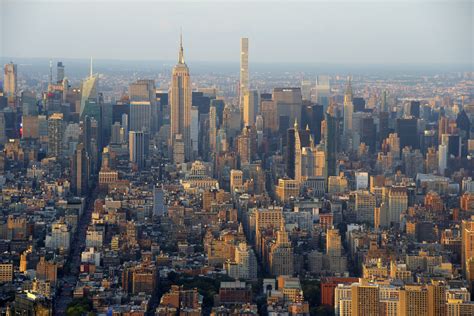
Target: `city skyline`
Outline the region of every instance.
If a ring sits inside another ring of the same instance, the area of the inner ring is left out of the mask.
[[[394,3],[356,2],[338,2],[331,4],[325,1],[318,1],[314,3],[300,2],[288,6],[269,1],[245,2],[249,9],[245,11],[233,1],[218,5],[214,2],[183,2],[171,3],[163,1],[130,3],[120,2],[111,6],[109,1],[101,1],[93,7],[87,1],[77,5],[70,2],[54,2],[54,9],[49,5],[50,1],[17,1],[3,0],[1,18],[3,24],[10,30],[2,33],[0,57],[30,57],[57,58],[64,56],[75,58],[85,58],[91,56],[98,59],[139,60],[173,60],[173,49],[177,43],[177,35],[182,27],[188,48],[188,58],[189,62],[202,61],[226,62],[238,60],[238,38],[247,36],[252,43],[252,57],[248,62],[288,62],[295,61],[309,63],[404,64],[472,64],[473,49],[472,34],[472,1],[422,1]],[[141,17],[133,23],[122,23],[138,13]],[[229,19],[229,11],[242,15],[242,19]],[[200,19],[206,18],[211,15],[214,23],[199,23]],[[32,24],[21,24],[27,18]],[[36,28],[27,27],[34,24]]]
[[[383,3],[373,0],[362,2],[260,2],[140,1],[85,0],[78,4],[64,0],[0,0],[2,77],[0,87],[0,315],[229,316],[345,316],[378,315],[461,316],[474,315],[474,72],[472,58],[472,1],[419,0]],[[44,58],[23,57],[43,52],[52,56]]]

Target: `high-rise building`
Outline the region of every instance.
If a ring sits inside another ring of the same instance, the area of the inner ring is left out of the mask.
[[[258,265],[256,257],[254,252],[252,248],[248,246],[246,242],[242,242],[238,244],[235,250],[235,261],[238,266],[238,279],[242,278],[245,279],[257,279],[257,271]]]
[[[448,156],[448,146],[442,144],[438,146],[438,172],[442,175],[444,175],[447,168]]]
[[[419,149],[419,140],[418,129],[417,125],[418,123],[416,118],[401,118],[397,120],[397,133],[400,139],[400,148],[402,149],[406,146],[410,146],[414,149]]]
[[[154,186],[153,191],[153,215],[156,216],[163,216],[165,211],[164,198],[164,194],[163,187],[161,186]]]
[[[63,113],[53,113],[48,119],[48,155],[51,157],[59,157],[62,155],[63,143],[64,128]]]
[[[191,111],[191,125],[190,129],[191,139],[192,157],[197,157],[199,148],[199,134],[200,136],[199,129],[199,110],[197,106],[192,106]]]
[[[323,112],[326,112],[328,105],[329,107],[330,89],[330,85],[329,76],[325,75],[319,75],[317,76],[316,89],[316,93],[317,103],[322,105],[323,107]]]
[[[351,308],[353,316],[380,315],[379,312],[380,305],[379,302],[379,288],[377,285],[367,284],[360,284],[356,283],[351,286]]]
[[[304,129],[304,127],[308,126],[311,132],[311,134],[316,145],[321,142],[321,132],[322,122],[324,119],[324,106],[319,104],[315,104],[313,105],[305,105],[303,108],[301,125]]]
[[[150,132],[157,132],[159,129],[160,109],[157,103],[155,82],[151,79],[141,79],[134,83],[130,84],[129,89],[129,94],[131,103],[130,106],[130,116],[132,115],[132,103],[137,102],[149,102],[150,106],[149,112],[149,116],[146,122],[146,126]],[[130,123],[131,129],[132,122],[132,118],[130,117],[131,122]]]
[[[406,116],[410,116],[419,119],[420,117],[420,101],[410,101],[407,105],[408,108],[407,108],[405,112]]]
[[[17,82],[17,65],[12,62],[10,62],[4,66],[4,81],[3,85],[4,93],[7,97],[13,97],[16,95],[18,87]]]
[[[129,131],[129,160],[136,165],[138,169],[142,169],[145,165],[146,154],[148,147],[148,133],[141,131]]]
[[[474,217],[471,217],[470,219],[462,221],[462,229],[461,233],[462,239],[462,248],[461,257],[463,272],[464,277],[467,279],[469,285],[472,286],[474,279]]]
[[[355,201],[354,210],[356,214],[357,221],[369,223],[370,225],[374,225],[374,212],[376,205],[376,200],[375,195],[369,192],[370,191],[361,190],[355,192]]]
[[[277,236],[275,244],[271,247],[269,259],[270,269],[270,273],[275,276],[286,275],[292,276],[294,272],[294,265],[293,248],[286,232],[284,219],[281,219],[280,228],[277,232]]]
[[[262,246],[261,248],[262,242],[261,237],[263,233],[266,229],[272,228],[275,230],[279,227],[283,218],[283,213],[281,207],[274,207],[266,209],[257,209],[255,213],[255,231],[256,251],[261,257],[262,253]]]
[[[301,83],[302,99],[306,101],[311,101],[312,83],[312,81],[308,80],[302,80]]]
[[[246,91],[244,96],[243,111],[243,123],[244,127],[249,126],[255,126],[256,115],[258,110],[259,98],[259,96],[258,91],[254,90],[250,90]]]
[[[349,77],[344,96],[343,112],[344,122],[343,127],[343,131],[344,135],[349,135],[353,128],[352,124],[353,122],[353,114],[354,110],[353,99],[353,92],[351,83],[351,79]]]
[[[428,309],[428,295],[426,288],[419,285],[408,285],[399,291],[399,295],[400,315],[428,315],[427,311]]]
[[[243,174],[242,170],[232,169],[230,172],[230,184],[231,192],[233,192],[242,188],[243,186]]]
[[[150,101],[133,101],[130,103],[129,126],[129,131],[138,131],[149,132],[151,131],[152,113],[152,106]]]
[[[181,39],[178,62],[173,69],[172,74],[172,79],[170,91],[171,124],[170,129],[170,144],[173,151],[176,149],[174,145],[178,138],[181,139],[184,145],[184,151],[185,161],[190,161],[192,157],[191,122],[192,91],[188,66],[186,64],[184,60],[184,53]],[[178,135],[182,135],[179,138]]]
[[[446,315],[446,286],[443,282],[437,281],[433,281],[432,283],[427,285],[428,303],[428,315]]]
[[[86,102],[91,99],[98,103],[98,84],[99,78],[98,74],[93,74],[92,59],[91,57],[90,68],[90,72],[89,77],[83,80],[82,85],[81,94],[81,98],[80,117],[82,117],[88,112],[86,108],[87,106]]]
[[[218,126],[217,108],[216,107],[211,105],[209,111],[209,148],[211,153],[215,153],[216,151],[217,134]]]
[[[248,127],[244,127],[242,131],[242,133],[238,138],[238,151],[241,165],[243,165],[248,164],[252,162],[253,152],[252,140],[253,142],[252,135],[252,128]]]
[[[77,196],[81,196],[87,194],[89,185],[90,164],[90,160],[83,143],[79,143],[76,147],[75,153],[72,158],[72,167],[71,165],[72,172],[71,187],[73,191]]]
[[[275,103],[273,100],[266,100],[262,99],[261,104],[261,111],[260,111],[263,117],[263,120],[264,130],[270,133],[275,133],[279,130],[278,125],[278,120],[276,108]]]
[[[326,254],[329,256],[337,257],[341,256],[343,247],[342,246],[341,236],[338,229],[334,228],[332,228],[327,230],[326,235]]]
[[[242,109],[244,106],[244,97],[246,93],[249,89],[249,67],[248,69],[249,39],[247,38],[241,38],[240,43],[240,92],[239,90],[240,96],[240,108]]]
[[[335,114],[335,109],[331,105],[326,113],[325,120],[325,125],[326,129],[324,135],[325,150],[326,166],[325,170],[327,174],[326,176],[336,176],[336,163],[337,153],[339,148],[338,144],[339,134],[339,127],[338,120]]]
[[[57,64],[57,82],[60,83],[62,82],[65,77],[65,68],[62,62],[60,60]]]
[[[384,227],[388,227],[392,223],[400,223],[400,217],[401,213],[407,210],[408,206],[408,197],[407,188],[404,186],[393,186],[389,188],[384,188],[384,201],[382,206],[381,206],[380,225]]]
[[[273,102],[275,103],[277,119],[277,125],[279,129],[280,134],[284,135],[285,132],[290,128],[291,124],[296,121],[301,123],[302,103],[302,97],[300,88],[274,88],[273,91]]]

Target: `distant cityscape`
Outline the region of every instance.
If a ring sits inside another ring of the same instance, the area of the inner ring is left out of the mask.
[[[242,37],[234,63],[195,62],[187,56],[186,36],[180,35],[173,62],[56,59],[4,57],[0,97],[0,315],[231,316],[268,315],[272,316],[309,315],[461,316],[474,315],[474,71],[471,65],[353,65],[252,63],[252,38]]]

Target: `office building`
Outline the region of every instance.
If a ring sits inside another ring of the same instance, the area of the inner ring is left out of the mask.
[[[417,126],[418,122],[416,118],[398,118],[397,121],[397,133],[400,140],[400,148],[402,149],[406,146],[410,146],[414,149],[419,149],[419,141],[418,128]]]
[[[351,308],[353,316],[372,315],[380,315],[379,311],[380,307],[379,300],[379,290],[378,286],[370,284],[363,284],[356,283],[351,286]]]
[[[17,76],[17,65],[12,62],[10,62],[4,66],[4,81],[3,86],[4,94],[8,97],[15,97],[18,89]]]
[[[180,150],[181,146],[174,147],[176,142],[182,142],[184,146],[184,157],[185,161],[190,161],[192,157],[191,120],[192,92],[189,70],[184,60],[184,53],[181,39],[178,60],[178,64],[175,65],[172,72],[172,80],[170,90],[170,108],[171,110],[170,143],[172,151],[176,150]]]
[[[145,166],[146,156],[148,149],[148,133],[141,131],[129,131],[129,158],[130,162],[134,164],[139,170]]]
[[[62,156],[63,146],[63,140],[64,132],[65,128],[63,118],[63,113],[53,113],[48,119],[48,155],[51,157],[58,157],[58,158]]]
[[[467,281],[470,286],[472,286],[474,279],[474,217],[469,218],[471,219],[463,220],[461,230],[462,243],[461,262],[462,264],[463,274]]]
[[[130,103],[129,126],[129,131],[134,131],[151,132],[152,114],[152,106],[150,101],[133,101]]]
[[[62,83],[65,78],[65,69],[64,65],[60,60],[57,64],[57,77],[56,79],[57,83]]]
[[[376,200],[375,195],[369,192],[370,191],[361,190],[355,192],[355,200],[354,209],[356,216],[357,221],[362,222],[368,223],[373,226],[374,224],[374,213],[376,205]]]
[[[330,106],[327,111],[325,117],[325,127],[326,129],[324,135],[325,154],[326,162],[326,166],[325,170],[327,174],[325,176],[334,176],[337,174],[336,167],[336,163],[337,155],[339,148],[338,140],[339,138],[339,127],[338,120],[336,116],[334,107]]]
[[[92,100],[98,103],[98,96],[99,98],[98,89],[99,78],[98,74],[93,74],[92,59],[91,57],[90,68],[90,73],[88,78],[84,79],[82,83],[81,93],[80,112],[79,112],[81,119],[85,114],[85,112],[89,112],[86,110],[87,102],[88,101]]]
[[[79,143],[76,147],[74,155],[72,157],[72,164],[71,168],[72,174],[71,184],[71,188],[74,194],[81,196],[87,194],[89,185],[90,164],[90,160],[89,156],[86,151],[83,143]]]
[[[349,135],[353,128],[352,123],[353,125],[353,114],[354,110],[353,99],[353,94],[351,82],[351,80],[349,77],[348,81],[344,95],[343,114],[344,119],[343,124],[343,131],[344,135],[349,136]]]
[[[239,90],[240,96],[240,108],[242,109],[244,106],[244,98],[246,93],[249,89],[249,64],[248,66],[249,58],[249,38],[241,38],[240,41],[240,92]]]
[[[302,102],[301,88],[274,88],[273,91],[273,101],[275,104],[277,119],[277,125],[279,129],[280,134],[284,135],[284,134],[291,126],[295,121],[301,122]]]
[[[259,96],[258,91],[254,90],[249,90],[245,92],[243,102],[243,123],[244,127],[249,126],[255,126],[256,115],[258,110],[259,98]]]
[[[288,233],[286,232],[284,220],[282,219],[280,226],[280,228],[277,232],[277,236],[276,241],[271,247],[269,259],[270,273],[275,276],[287,275],[292,276],[294,272],[294,266],[293,249],[288,237]]]
[[[322,105],[323,107],[323,114],[327,109],[329,105],[330,91],[330,85],[329,76],[325,75],[319,75],[317,76],[316,89],[316,95],[317,103]]]

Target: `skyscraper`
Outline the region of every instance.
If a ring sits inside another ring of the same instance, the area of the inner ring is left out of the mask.
[[[90,160],[83,143],[79,143],[76,147],[75,152],[72,158],[72,162],[71,166],[72,172],[72,177],[71,186],[75,195],[80,196],[86,194],[88,189],[88,179],[90,171]]]
[[[136,165],[138,169],[142,169],[145,165],[146,154],[148,147],[148,134],[142,131],[129,131],[129,160]]]
[[[57,64],[57,81],[58,83],[62,82],[65,77],[65,68],[62,62],[60,60]]]
[[[249,85],[248,54],[249,43],[248,38],[241,38],[240,45],[241,50],[240,57],[240,105],[241,111],[244,106],[244,97],[246,93],[249,89]]]
[[[325,116],[326,126],[326,130],[324,135],[326,166],[325,170],[328,176],[336,176],[336,157],[338,150],[338,133],[339,127],[338,120],[335,114],[335,110],[333,106],[330,106],[327,111]]]
[[[146,122],[150,132],[155,132],[159,130],[159,124],[160,110],[157,104],[155,81],[151,79],[142,79],[129,85],[129,93],[131,102],[149,102],[150,106],[150,113],[148,113],[148,118]],[[131,130],[135,130],[132,127],[132,117],[129,118],[131,119],[130,126]],[[130,115],[132,114],[130,108]]]
[[[279,125],[279,130],[281,134],[284,134],[291,125],[296,121],[301,122],[302,104],[302,97],[300,88],[275,88],[273,91],[273,101],[275,102],[277,119],[277,125]]]
[[[98,76],[96,73],[94,76],[93,71],[92,63],[92,59],[91,57],[90,68],[90,72],[89,77],[84,80],[83,79],[82,86],[81,103],[80,112],[80,116],[82,117],[84,116],[84,112],[88,112],[86,109],[87,101],[89,101],[89,99],[94,99],[97,103],[98,99],[98,93],[97,89],[98,83]]]
[[[211,153],[216,151],[217,131],[217,127],[218,123],[217,118],[217,110],[215,106],[211,105],[210,107],[209,114],[209,148],[211,152]]]
[[[344,109],[343,113],[344,119],[343,131],[344,135],[348,135],[352,130],[353,112],[353,93],[352,89],[351,80],[349,77],[344,96]]]
[[[464,276],[467,280],[470,287],[474,280],[474,217],[471,217],[470,219],[462,221],[462,229],[461,233],[462,239],[462,248],[461,257],[463,273]]]
[[[62,155],[64,128],[63,113],[53,113],[48,119],[48,141],[49,139],[48,148],[48,155],[51,157],[59,157]]]
[[[417,125],[418,123],[416,118],[398,118],[397,121],[397,133],[400,139],[400,149],[402,149],[406,146],[410,146],[414,149],[419,149],[419,142],[418,127]]]
[[[244,96],[243,111],[243,123],[244,127],[249,126],[254,126],[255,124],[256,115],[258,108],[258,100],[259,98],[258,91],[254,90],[249,90],[247,91],[246,91]]]
[[[324,109],[324,111],[326,111],[329,104],[330,90],[330,86],[329,77],[326,75],[318,75],[316,85],[316,91],[317,103],[323,105]]]
[[[152,108],[150,101],[132,101],[130,104],[129,127],[129,131],[142,131],[151,132],[151,120],[152,116],[151,111],[152,113],[151,107]]]
[[[190,131],[191,127],[191,112],[192,94],[189,70],[184,60],[184,55],[182,41],[181,37],[178,62],[173,69],[172,74],[172,79],[170,93],[171,121],[170,134],[170,142],[171,150],[175,150],[174,146],[178,135],[182,135],[179,138],[183,140],[184,146],[185,161],[191,161],[192,147]]]
[[[17,89],[17,65],[12,62],[9,63],[4,66],[4,87],[3,87],[5,95],[8,97],[12,97],[16,95]]]

